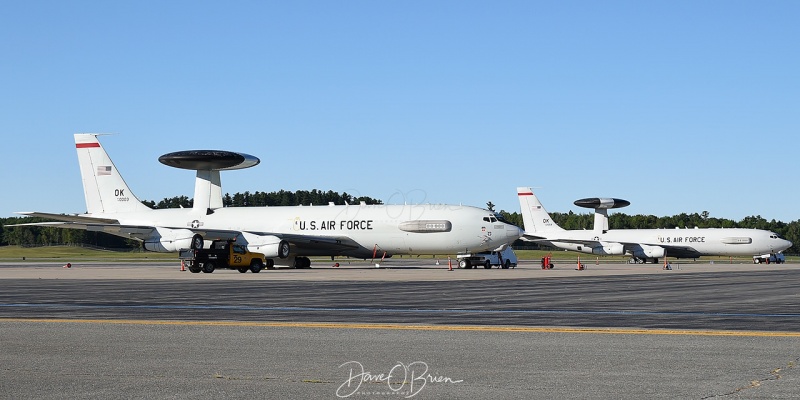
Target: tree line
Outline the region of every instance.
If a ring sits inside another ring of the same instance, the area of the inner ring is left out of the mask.
[[[283,190],[275,192],[261,192],[257,191],[253,193],[246,191],[242,193],[237,193],[232,196],[227,193],[222,197],[223,207],[245,207],[278,206],[317,205],[325,205],[332,203],[340,205],[347,204],[358,204],[363,201],[367,204],[382,204],[383,201],[366,196],[354,196],[344,192],[340,194],[330,190],[326,192],[315,189],[310,191],[300,190],[294,192]],[[172,198],[166,198],[158,202],[152,201],[142,201],[146,205],[154,209],[175,208],[181,207],[191,208],[194,200],[186,196],[177,196]]]
[[[773,220],[768,221],[759,215],[746,217],[740,221],[720,218],[712,218],[706,210],[701,213],[682,213],[674,216],[658,217],[651,215],[629,215],[622,213],[614,213],[609,216],[609,228],[614,229],[637,229],[660,228],[664,229],[685,228],[745,228],[760,229],[772,231],[793,242],[794,246],[787,250],[786,254],[798,254],[800,249],[800,219],[789,223]],[[48,245],[88,245],[109,248],[127,248],[134,249],[142,247],[139,242],[103,233],[72,229],[61,229],[49,227],[13,227],[9,226],[20,223],[45,222],[45,219],[28,217],[12,217],[0,219],[0,245],[18,245],[25,246]],[[358,204],[363,201],[367,204],[382,204],[381,200],[365,196],[355,196],[345,193],[315,190],[263,192],[224,194],[223,199],[223,207],[280,206],[341,204]],[[594,221],[593,213],[576,214],[571,211],[567,213],[551,212],[550,214],[554,222],[565,229],[592,229]],[[153,209],[192,207],[192,199],[185,196],[178,196],[171,198],[165,198],[158,202],[152,201],[142,201]],[[518,212],[499,212],[508,222],[523,227],[522,215]],[[494,204],[487,202],[487,208],[493,210]]]

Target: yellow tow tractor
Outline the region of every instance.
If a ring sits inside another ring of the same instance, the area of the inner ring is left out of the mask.
[[[265,267],[272,270],[275,262],[270,259],[268,261],[262,253],[249,252],[244,245],[238,244],[231,240],[214,240],[209,249],[186,249],[180,250],[180,258],[192,273],[211,273],[218,268],[235,269],[242,273],[246,273],[248,270],[255,274],[259,272]]]

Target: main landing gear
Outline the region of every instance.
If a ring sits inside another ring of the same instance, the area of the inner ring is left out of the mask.
[[[649,262],[647,261],[651,261],[654,265],[659,263],[658,258],[644,258],[634,257],[629,260],[630,265],[631,264],[645,264]]]
[[[311,268],[311,260],[307,257],[296,257],[294,261],[293,267],[297,269],[307,269]]]

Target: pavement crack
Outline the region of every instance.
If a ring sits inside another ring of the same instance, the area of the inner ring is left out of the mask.
[[[800,357],[799,357],[787,363],[786,367],[779,367],[771,370],[768,377],[762,379],[752,380],[748,385],[737,388],[730,392],[703,397],[701,398],[704,399],[726,397],[741,394],[742,392],[760,387],[763,383],[777,381],[782,378],[782,371],[785,369],[790,370],[796,368],[800,362]]]
[[[214,374],[212,377],[215,379],[219,379],[231,381],[259,381],[263,380],[264,381],[278,379],[274,377],[264,376],[234,376],[219,374]]]

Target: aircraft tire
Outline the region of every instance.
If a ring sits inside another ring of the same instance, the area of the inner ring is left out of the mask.
[[[203,264],[202,268],[202,272],[207,273],[213,273],[215,269],[215,267],[214,263],[210,262],[207,262]]]
[[[191,244],[191,248],[195,250],[199,250],[203,249],[204,244],[204,240],[202,236],[198,234],[195,234],[192,238]]]
[[[261,260],[257,259],[251,261],[250,268],[249,268],[252,273],[259,273],[263,268],[263,264]]]
[[[288,257],[290,252],[290,244],[285,240],[281,240],[278,247],[278,256],[279,258],[284,259]]]
[[[487,259],[484,263],[484,268],[487,269],[491,269],[492,267],[492,265],[490,261],[488,260]]]
[[[505,262],[502,267],[504,269],[509,269],[511,265],[509,260],[505,260]]]
[[[311,262],[309,258],[307,257],[296,257],[294,263],[294,268],[297,269],[307,269],[311,268]]]
[[[241,268],[236,269],[241,273],[246,273],[248,270],[248,268],[241,267]]]
[[[267,259],[266,268],[267,269],[275,269],[274,264],[274,260],[270,259]]]
[[[189,266],[188,268],[191,273],[200,273],[202,269],[201,267],[193,266]]]

